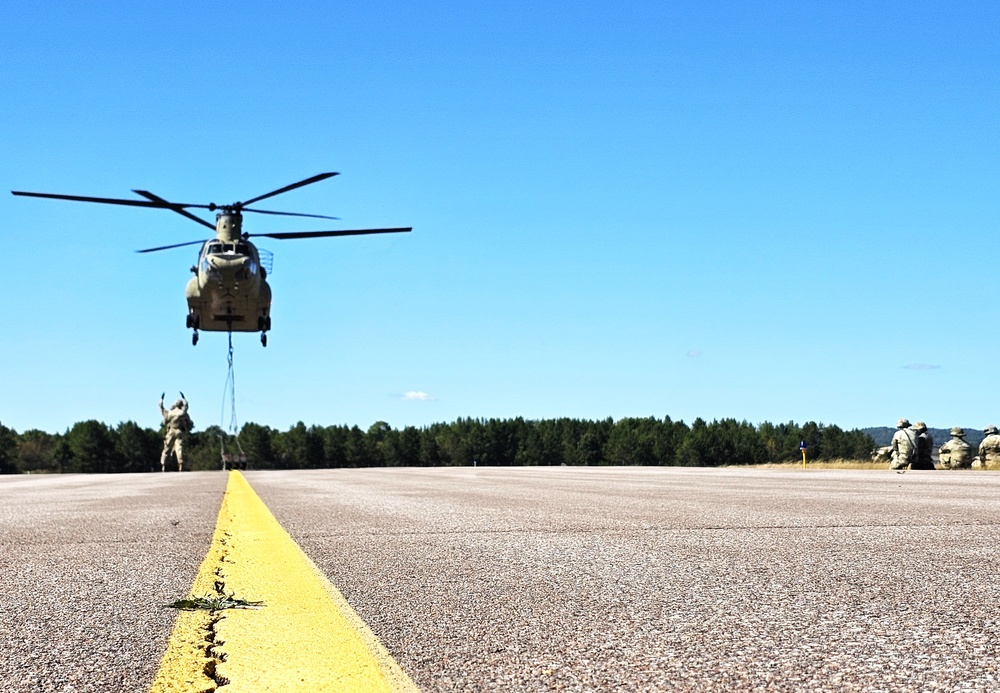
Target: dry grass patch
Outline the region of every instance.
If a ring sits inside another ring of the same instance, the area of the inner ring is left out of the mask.
[[[836,460],[811,461],[807,462],[806,469],[846,469],[869,470],[888,470],[888,464],[881,462],[876,463],[868,460],[834,459]],[[767,468],[780,469],[801,468],[802,464],[800,460],[795,462],[775,463],[760,465],[760,467]]]

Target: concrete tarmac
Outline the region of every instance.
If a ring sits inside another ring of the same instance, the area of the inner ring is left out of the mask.
[[[260,498],[357,611],[413,680],[425,690],[997,690],[1000,648],[998,506],[1000,475],[990,472],[880,472],[780,469],[563,468],[332,470],[245,473]],[[175,614],[162,606],[186,594],[209,543],[227,475],[216,473],[0,478],[0,691],[141,691],[152,681]]]

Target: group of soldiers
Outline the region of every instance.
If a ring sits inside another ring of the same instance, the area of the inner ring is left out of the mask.
[[[888,457],[890,469],[899,470],[911,469],[916,470],[935,470],[933,458],[933,441],[924,422],[919,421],[912,425],[906,418],[897,420],[897,426],[890,445],[876,453],[876,459]],[[979,447],[977,456],[973,456],[973,448],[965,439],[965,431],[960,427],[950,428],[950,439],[939,447],[939,461],[942,469],[961,469],[976,468],[995,469],[1000,468],[1000,431],[994,424],[984,428],[985,437]]]

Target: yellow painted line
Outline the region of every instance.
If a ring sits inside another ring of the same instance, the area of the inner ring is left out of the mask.
[[[150,693],[199,692],[215,691],[218,683],[205,672],[214,664],[214,657],[209,655],[211,634],[210,627],[214,619],[213,613],[206,611],[179,611],[167,650],[162,659],[158,673],[150,689]],[[224,531],[227,531],[229,514],[227,503],[229,495],[227,490],[219,514],[212,542],[195,578],[190,594],[195,597],[215,593],[214,584],[218,578],[214,572],[220,567],[225,545]]]
[[[192,586],[191,596],[215,595],[217,580],[225,594],[250,601],[265,602],[259,609],[230,609],[214,612],[181,612],[150,693],[181,691],[243,691],[262,693],[269,691],[418,691],[416,687],[337,590],[288,535],[239,472],[231,472],[211,547]]]

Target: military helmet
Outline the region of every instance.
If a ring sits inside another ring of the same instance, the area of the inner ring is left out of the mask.
[[[900,418],[897,422],[897,428],[901,429],[910,427],[910,422],[905,418]]]
[[[984,434],[988,435],[997,434],[998,430],[996,426],[994,425],[988,425],[984,430]]]
[[[925,423],[921,421],[917,421],[913,426],[914,429],[919,432],[927,431],[927,427]]]
[[[951,436],[960,437],[964,437],[965,433],[964,429],[960,427],[952,427],[949,432]]]

